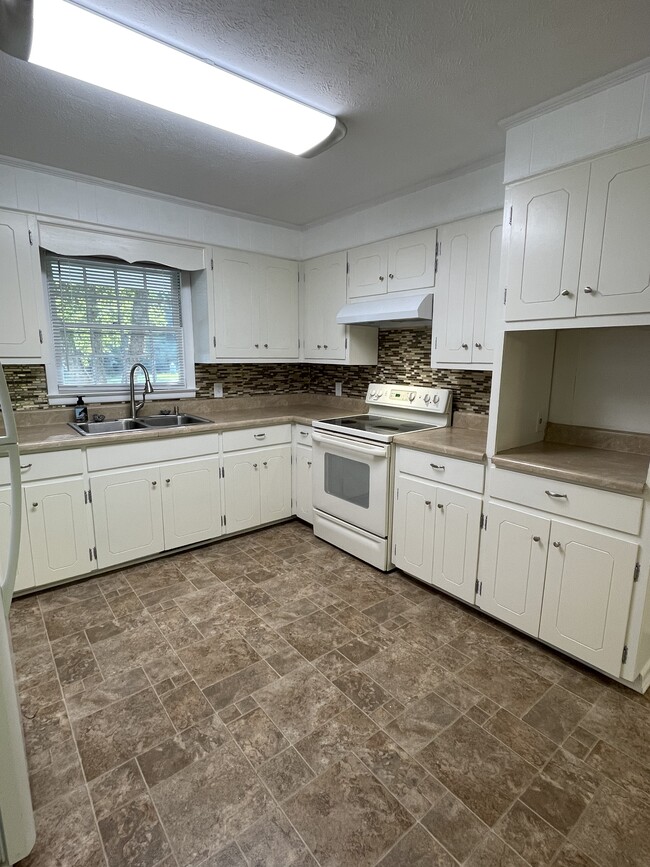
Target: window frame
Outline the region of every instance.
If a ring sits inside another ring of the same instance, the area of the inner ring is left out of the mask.
[[[41,249],[40,253],[42,286],[46,320],[47,339],[43,348],[43,362],[45,366],[49,406],[70,406],[76,403],[76,397],[81,393],[87,403],[115,403],[128,401],[130,396],[128,386],[121,390],[102,391],[101,386],[90,389],[80,384],[78,392],[62,391],[59,387],[55,348],[53,321],[51,317],[45,258],[49,254],[62,258],[107,259],[103,256],[68,256]],[[157,387],[153,393],[147,396],[147,401],[193,398],[196,396],[196,387],[191,298],[191,276],[189,272],[163,264],[150,263],[162,268],[180,271],[180,293],[185,373],[185,387],[166,390]],[[125,265],[136,265],[140,264],[124,262]]]

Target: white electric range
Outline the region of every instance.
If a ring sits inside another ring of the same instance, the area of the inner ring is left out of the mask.
[[[313,421],[312,428],[313,453],[312,460],[314,516],[314,534],[383,571],[391,570],[392,488],[393,438],[399,434],[450,426],[452,395],[451,390],[393,384],[371,384],[366,395],[368,414]]]

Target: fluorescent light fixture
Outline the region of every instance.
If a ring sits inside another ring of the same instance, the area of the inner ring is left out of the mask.
[[[155,40],[66,0],[34,0],[33,38],[29,62],[160,108],[285,151],[295,155],[313,156],[345,136],[345,126],[336,118]]]

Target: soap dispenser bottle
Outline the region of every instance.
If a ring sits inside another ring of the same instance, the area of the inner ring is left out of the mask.
[[[76,423],[84,423],[88,421],[88,410],[85,404],[82,396],[79,396],[76,404],[74,407],[74,415]]]

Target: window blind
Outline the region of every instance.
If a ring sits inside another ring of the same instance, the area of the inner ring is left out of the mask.
[[[75,393],[123,391],[128,385],[130,367],[136,362],[142,362],[149,371],[154,387],[158,390],[172,390],[186,386],[181,304],[181,280],[179,271],[157,266],[130,265],[92,259],[68,258],[46,254],[45,265],[59,391]]]

